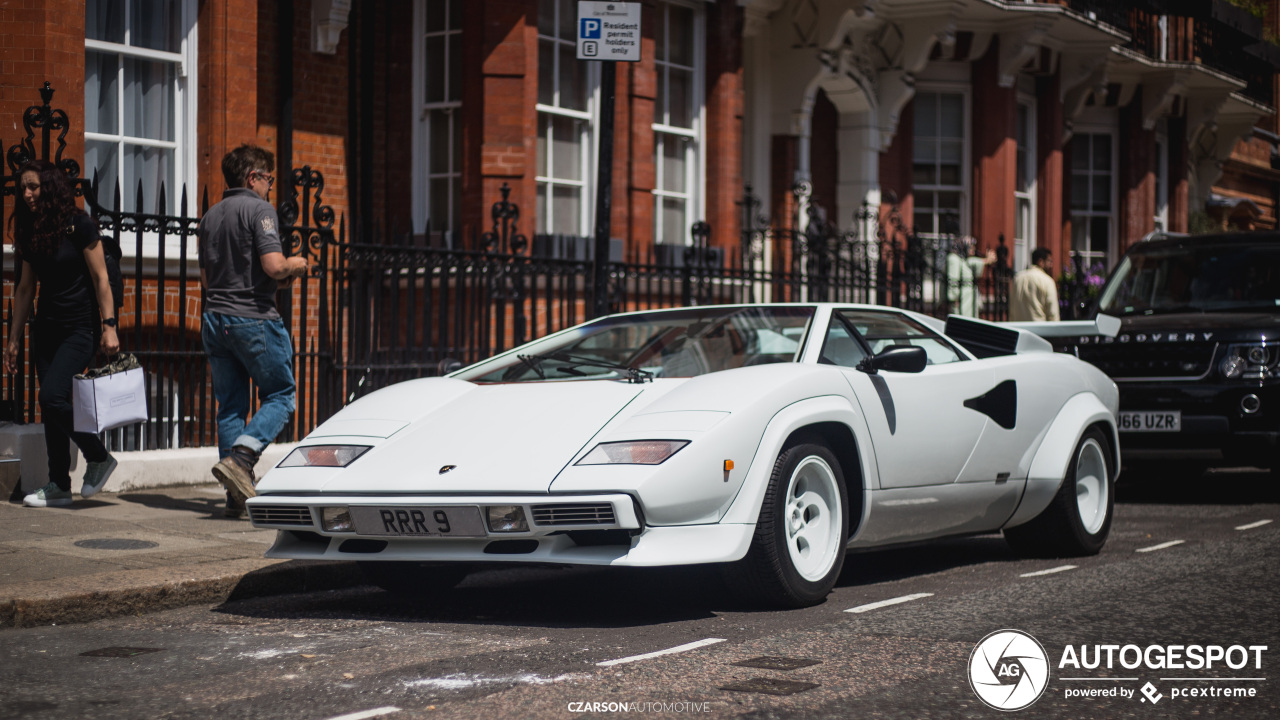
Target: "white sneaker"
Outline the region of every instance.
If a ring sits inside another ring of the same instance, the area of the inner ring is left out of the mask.
[[[71,492],[62,490],[55,483],[51,482],[35,492],[24,497],[23,504],[29,507],[50,507],[69,506],[72,502]]]
[[[99,492],[105,485],[108,479],[119,463],[114,457],[109,455],[106,460],[98,462],[87,462],[81,494],[85,499]]]

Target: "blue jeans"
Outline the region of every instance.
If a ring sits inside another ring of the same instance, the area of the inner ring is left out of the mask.
[[[210,363],[216,400],[219,456],[224,459],[234,446],[244,446],[258,454],[280,434],[295,408],[296,387],[292,371],[293,347],[282,320],[250,318],[207,312],[203,314],[202,339]],[[256,385],[261,405],[247,424],[250,408],[250,379]]]

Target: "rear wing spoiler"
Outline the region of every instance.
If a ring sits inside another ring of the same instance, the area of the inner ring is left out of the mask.
[[[1120,318],[1099,313],[1094,320],[1051,322],[990,322],[964,316],[951,315],[946,319],[945,334],[958,342],[976,357],[981,358],[1032,352],[1053,352],[1052,344],[1044,338],[1088,336],[1092,335],[1113,337],[1118,334],[1121,325]]]

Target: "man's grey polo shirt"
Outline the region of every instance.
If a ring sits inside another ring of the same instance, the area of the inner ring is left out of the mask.
[[[275,304],[276,282],[262,269],[261,256],[268,253],[283,252],[276,209],[249,188],[233,188],[225,191],[223,198],[202,217],[199,227],[199,265],[204,272],[206,284],[206,310],[233,316],[273,319],[280,317]]]

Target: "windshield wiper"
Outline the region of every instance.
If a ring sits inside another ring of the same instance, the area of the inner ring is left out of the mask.
[[[550,359],[566,363],[566,367],[557,368],[558,372],[571,375],[583,375],[573,369],[577,366],[585,366],[624,371],[627,373],[627,381],[631,383],[641,383],[652,380],[654,376],[652,372],[644,370],[622,363],[617,363],[602,359],[577,356],[568,353],[555,352],[551,353],[526,355],[518,356],[521,360],[532,367],[536,367],[544,360]],[[539,376],[543,375],[539,369]]]
[[[545,380],[546,376],[540,366],[544,357],[525,355],[517,355],[517,358],[526,366],[535,372],[539,378]]]

